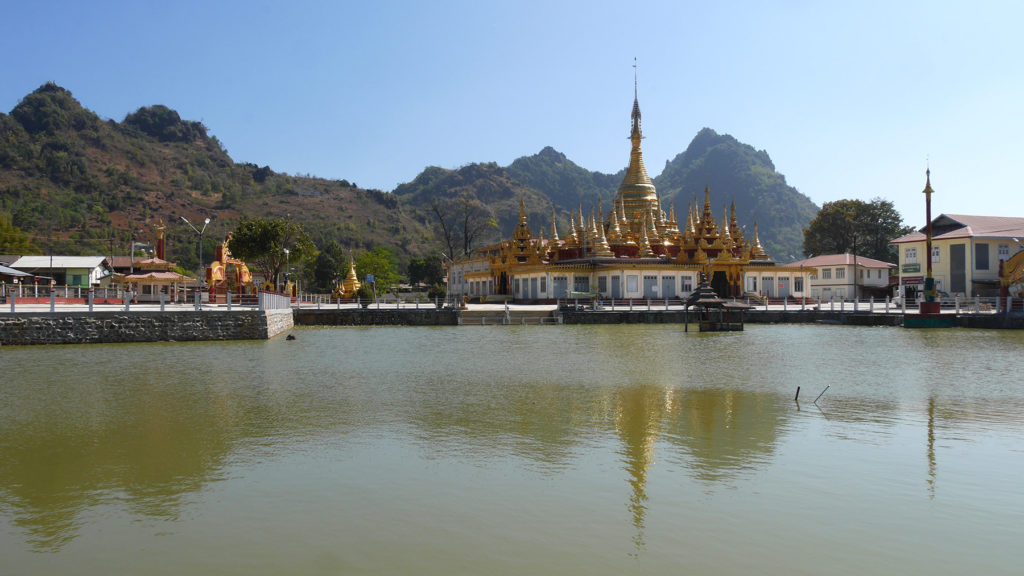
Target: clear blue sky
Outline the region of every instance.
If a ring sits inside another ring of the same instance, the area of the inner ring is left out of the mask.
[[[102,117],[118,120],[141,106],[164,103],[189,120],[201,120],[238,161],[269,165],[276,171],[351,180],[363,187],[390,190],[432,164],[452,169],[471,162],[507,163],[551,145],[585,168],[613,173],[628,163],[629,114],[633,97],[633,59],[637,57],[646,164],[653,177],[705,126],[767,151],[790,183],[817,203],[844,198],[890,198],[910,225],[923,225],[924,170],[930,160],[935,212],[1024,216],[1024,195],[1018,170],[1024,142],[1024,2],[479,2],[229,2],[225,1],[27,2],[7,1],[0,14],[0,111],[9,112],[21,98],[48,80],[58,83]]]

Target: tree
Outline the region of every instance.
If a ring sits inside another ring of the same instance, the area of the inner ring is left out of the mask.
[[[887,262],[895,262],[896,255],[888,249],[888,242],[910,232],[911,228],[903,225],[901,217],[891,201],[876,198],[868,202],[846,199],[826,203],[803,231],[804,237],[804,252],[807,257],[829,254],[851,253]]]
[[[440,255],[433,255],[421,258],[415,257],[411,258],[408,265],[408,271],[409,281],[411,285],[422,284],[439,284],[443,283],[444,272]]]
[[[313,274],[315,286],[320,290],[329,291],[332,289],[334,280],[338,275],[338,265],[334,258],[327,252],[321,251],[318,255],[315,261]]]
[[[453,258],[471,253],[477,240],[487,230],[497,228],[497,222],[486,206],[470,193],[464,193],[452,199],[444,200],[435,197],[431,200],[429,208],[436,218],[443,242],[449,256]]]
[[[241,220],[232,232],[228,247],[234,257],[244,261],[261,274],[266,281],[276,282],[278,276],[286,266],[293,267],[300,266],[305,260],[315,258],[318,252],[311,238],[300,225],[289,220],[290,219],[256,218]]]
[[[373,275],[377,295],[383,294],[391,290],[401,279],[398,270],[398,262],[396,256],[389,247],[379,246],[368,252],[363,253],[354,259],[358,277],[364,283],[367,275]]]
[[[0,254],[21,255],[40,253],[39,248],[32,244],[29,234],[14,226],[11,215],[5,212],[0,212]]]

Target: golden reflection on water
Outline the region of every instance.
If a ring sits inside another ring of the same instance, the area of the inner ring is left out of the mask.
[[[964,374],[919,367],[907,370],[898,386],[867,387],[860,379],[833,380],[818,406],[800,405],[791,398],[797,382],[812,390],[824,388],[822,364],[812,362],[813,350],[791,345],[809,338],[802,330],[777,330],[787,338],[768,351],[767,340],[741,336],[710,338],[634,327],[572,331],[459,329],[448,331],[299,331],[300,346],[271,343],[43,348],[4,350],[4,365],[10,375],[0,386],[0,514],[20,530],[29,548],[56,554],[97,521],[91,511],[109,509],[180,525],[184,514],[214,482],[232,483],[261,460],[345,445],[351,437],[386,437],[417,448],[426,460],[446,465],[462,462],[477,466],[515,461],[546,478],[560,478],[578,467],[582,458],[612,452],[619,468],[609,472],[623,489],[601,503],[625,510],[634,558],[650,553],[652,512],[686,502],[650,486],[653,474],[669,475],[677,490],[687,487],[683,474],[707,490],[745,481],[775,466],[780,445],[796,440],[818,449],[806,430],[821,434],[823,445],[888,446],[893,436],[918,431],[928,497],[936,500],[942,439],[983,436],[1007,429],[1018,435],[1024,404],[1020,394],[1001,387],[955,386]],[[866,338],[864,356],[879,355],[890,343]],[[53,364],[82,377],[68,382],[53,377]],[[403,354],[387,355],[402,335],[417,334],[417,339],[399,342]],[[423,335],[445,337],[452,348],[441,348]],[[624,341],[649,343],[633,353],[620,344]],[[560,335],[556,352],[541,336]],[[101,364],[111,373],[88,369]],[[941,371],[945,383],[931,379]]]

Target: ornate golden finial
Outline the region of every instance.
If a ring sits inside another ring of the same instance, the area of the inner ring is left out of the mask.
[[[552,216],[551,225],[552,241],[556,242],[560,241],[557,230],[557,226],[556,219],[557,221],[556,211],[553,205],[552,208]]]
[[[930,184],[930,168],[926,168],[926,186],[922,193],[929,194],[935,193]]]

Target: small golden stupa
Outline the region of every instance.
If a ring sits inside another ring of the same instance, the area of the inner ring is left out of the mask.
[[[347,299],[354,298],[361,285],[358,280],[354,264],[354,260],[350,260],[350,268],[348,273],[343,282],[339,283],[336,278],[332,294],[332,298],[342,298]]]

